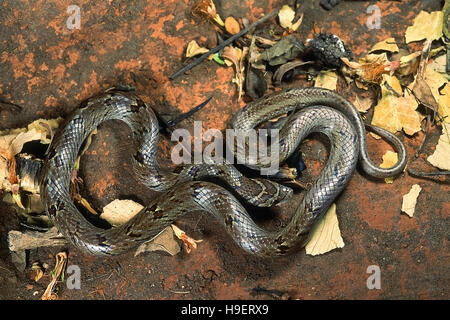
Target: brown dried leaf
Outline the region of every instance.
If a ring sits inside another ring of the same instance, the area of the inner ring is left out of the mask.
[[[356,96],[355,99],[354,104],[356,108],[359,112],[367,112],[370,108],[372,105],[372,99],[368,97],[360,98],[362,97]]]
[[[234,35],[240,32],[240,26],[238,22],[233,18],[235,17],[230,16],[225,19],[225,28],[227,32]]]
[[[345,58],[340,59],[350,68],[349,72],[353,75],[356,74],[360,80],[369,83],[374,83],[379,84],[382,80],[382,74],[388,74],[396,69],[401,64],[397,61],[392,62],[387,59],[386,53],[378,54],[370,54],[362,58],[357,62],[352,62]]]
[[[197,243],[199,243],[203,241],[204,240],[196,240],[190,237],[182,230],[176,226],[172,224],[171,226],[176,236],[181,240],[182,240],[185,245],[187,253],[190,253],[192,249],[196,249],[197,247]]]
[[[135,256],[145,252],[162,251],[166,252],[173,256],[179,253],[181,249],[180,246],[174,237],[174,232],[171,226],[167,227],[151,241],[143,244],[139,246],[135,253]]]

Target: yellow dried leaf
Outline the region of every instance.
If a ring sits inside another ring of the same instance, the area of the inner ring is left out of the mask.
[[[425,116],[416,111],[418,104],[414,96],[406,91],[404,97],[399,97],[397,100],[397,104],[396,106],[398,119],[402,126],[404,132],[408,135],[413,135],[421,130],[421,122]]]
[[[413,26],[408,27],[405,34],[406,43],[408,43],[416,41],[420,41],[425,39],[430,40],[434,40],[438,39],[442,37],[443,21],[443,11],[436,11],[429,13],[425,11],[421,11],[414,20]]]
[[[381,50],[383,51],[394,52],[398,52],[399,50],[398,46],[397,46],[394,38],[392,37],[390,38],[389,38],[379,42],[372,47],[369,52],[370,53]]]
[[[225,19],[225,23],[224,21],[226,31],[231,34],[236,34],[240,32],[240,28],[239,23],[233,18],[235,17],[230,16]]]
[[[433,95],[436,101],[439,101],[440,97],[439,88],[441,88],[444,84],[448,83],[446,77],[442,74],[433,70],[428,64],[425,70],[424,75],[424,79],[430,88]]]
[[[438,103],[439,109],[438,107],[438,112],[440,116],[443,120],[443,122],[449,124],[450,122],[450,83],[447,83],[443,89],[441,90],[441,94],[439,97]]]
[[[401,211],[405,213],[410,217],[413,217],[417,200],[419,194],[422,189],[421,188],[418,184],[414,184],[408,194],[404,195],[403,198],[402,206]]]
[[[387,130],[392,133],[402,130],[402,125],[399,119],[397,109],[395,106],[397,105],[398,97],[391,94],[383,96],[375,107],[373,116],[371,124],[382,128]]]
[[[375,107],[372,121],[372,125],[380,127],[394,133],[403,129],[409,136],[421,130],[421,122],[424,116],[416,111],[418,105],[414,96],[405,91],[404,96],[396,96],[402,94],[402,90],[397,78],[385,75],[383,76],[385,82],[381,85],[382,91],[382,97]]]
[[[131,200],[122,200],[116,199],[104,207],[100,217],[101,218],[109,222],[111,225],[116,226],[122,225],[128,221],[144,208],[142,205]]]
[[[284,28],[289,28],[292,26],[292,22],[295,17],[295,11],[288,5],[283,5],[278,14],[280,25]]]
[[[380,166],[380,168],[389,168],[396,164],[398,161],[398,154],[395,152],[389,150],[382,156],[383,161]],[[393,177],[387,177],[389,178],[385,178],[385,182],[389,184],[393,183],[393,182],[395,178]]]
[[[344,242],[341,236],[337,217],[336,212],[336,205],[333,203],[320,221],[316,225],[312,231],[308,242],[305,247],[306,253],[313,256],[326,253],[336,248],[340,248],[344,247]]]
[[[450,137],[449,139],[450,133],[450,124],[447,123],[442,126],[442,135],[441,135],[437,145],[435,151],[432,155],[427,158],[427,161],[437,168],[444,170],[450,170]]]
[[[334,71],[328,70],[323,70],[321,71],[320,71],[317,77],[316,76],[314,87],[317,87],[324,88],[332,90],[336,90],[337,82],[337,75]]]
[[[188,58],[205,53],[209,51],[208,49],[204,47],[200,47],[196,41],[194,40],[193,40],[189,42],[189,43],[186,50],[186,57]]]

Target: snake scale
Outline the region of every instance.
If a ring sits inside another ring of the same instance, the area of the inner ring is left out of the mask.
[[[296,209],[287,225],[280,230],[269,232],[258,226],[250,216],[238,198],[257,206],[270,206],[287,200],[291,194],[291,189],[266,179],[250,179],[245,177],[231,165],[187,165],[177,172],[161,167],[156,160],[159,126],[153,110],[133,94],[116,91],[109,92],[90,99],[69,118],[67,123],[55,136],[49,148],[42,172],[40,189],[42,198],[49,216],[61,233],[77,247],[92,254],[107,255],[123,253],[153,238],[180,216],[193,211],[202,211],[210,213],[220,222],[234,241],[247,252],[260,256],[272,256],[286,254],[305,244],[311,229],[326,211],[351,178],[359,159],[362,168],[368,175],[379,178],[397,175],[404,169],[406,162],[406,153],[402,142],[394,135],[380,128],[371,128],[378,134],[389,141],[397,150],[399,157],[397,164],[387,170],[378,167],[368,158],[365,127],[360,115],[351,103],[336,93],[325,89],[313,88],[296,88],[273,94],[248,104],[233,117],[230,127],[245,131],[255,128],[263,122],[286,113],[290,113],[280,131],[280,163],[297,150],[302,140],[312,132],[324,133],[329,139],[331,147],[327,163]],[[108,229],[99,228],[87,221],[74,204],[70,195],[70,182],[76,159],[85,139],[102,122],[114,119],[123,121],[131,128],[132,136],[131,142],[134,152],[132,156],[133,168],[143,184],[156,191],[164,191],[129,221],[121,226]],[[209,176],[218,176],[230,186],[232,193],[218,184],[200,180]]]

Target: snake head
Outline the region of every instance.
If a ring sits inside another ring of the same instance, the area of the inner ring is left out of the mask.
[[[287,201],[291,199],[293,193],[293,189],[289,187],[279,184],[279,193],[277,199],[273,204],[277,206],[286,203]]]

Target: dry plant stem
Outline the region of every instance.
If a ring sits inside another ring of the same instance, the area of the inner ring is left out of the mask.
[[[431,120],[431,116],[428,114],[426,118],[426,123],[424,135],[423,139],[419,148],[416,152],[415,155],[416,158],[418,158],[424,146],[429,130],[429,128]]]
[[[249,26],[245,28],[238,33],[227,39],[217,46],[199,57],[169,77],[172,80],[179,76],[183,74],[197,65],[210,56],[210,55],[218,52],[228,45],[235,41],[237,39],[244,35],[259,25],[263,23],[277,14],[278,10],[275,10],[270,13],[255,22]]]

